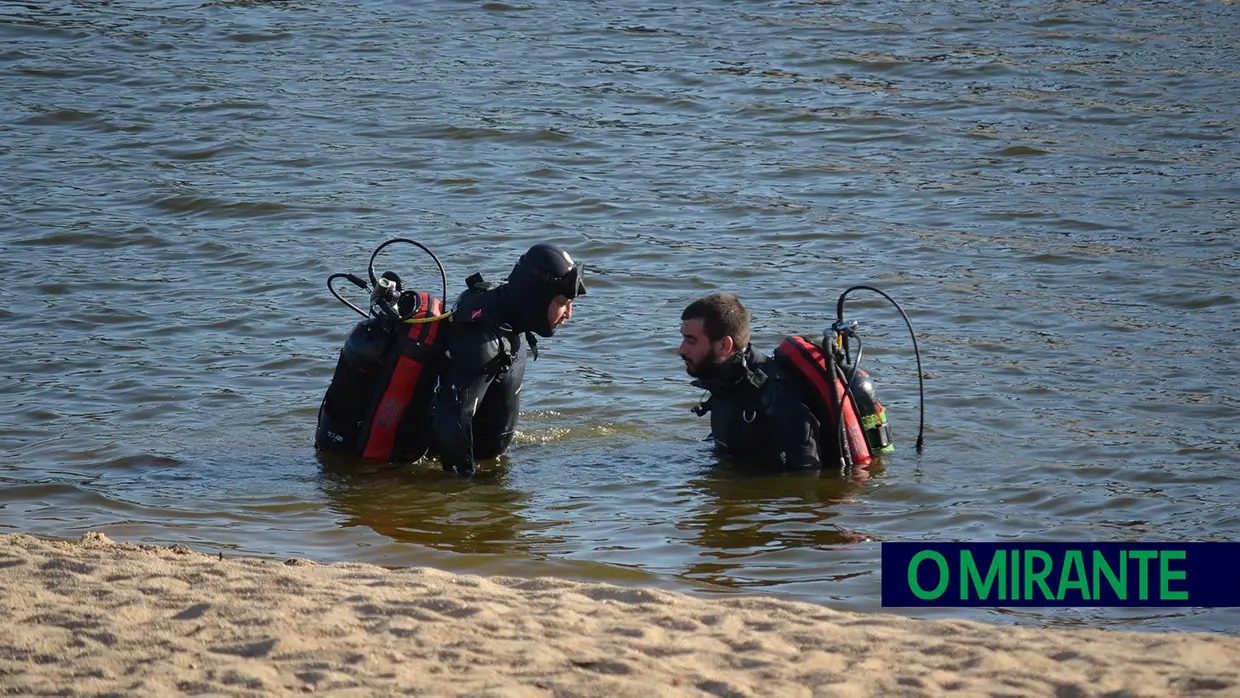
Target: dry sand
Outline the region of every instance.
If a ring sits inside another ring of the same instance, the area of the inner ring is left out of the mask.
[[[752,597],[698,598],[667,592],[550,579],[483,578],[420,568],[393,571],[371,565],[219,558],[180,547],[160,548],[112,542],[100,534],[88,534],[79,542],[55,542],[24,535],[0,535],[0,581],[5,591],[0,613],[0,695],[334,695],[609,696],[1058,696],[1240,696],[1240,638],[1205,634],[1026,629],[960,621],[920,621],[893,615],[842,613],[811,604]]]

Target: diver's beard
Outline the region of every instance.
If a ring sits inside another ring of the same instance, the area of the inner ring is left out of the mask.
[[[715,375],[718,371],[723,362],[720,359],[717,352],[712,348],[709,353],[705,356],[695,365],[686,360],[685,363],[685,369],[688,375],[695,378],[709,378]]]

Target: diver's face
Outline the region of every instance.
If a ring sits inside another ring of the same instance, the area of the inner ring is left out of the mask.
[[[548,307],[548,324],[553,329],[557,328],[572,317],[572,309],[573,300],[561,294],[557,296],[550,303]]]
[[[693,377],[705,377],[715,371],[726,359],[730,353],[731,337],[726,337],[712,343],[707,336],[703,319],[691,319],[682,321],[681,329],[682,341],[677,353],[684,360],[686,372]]]

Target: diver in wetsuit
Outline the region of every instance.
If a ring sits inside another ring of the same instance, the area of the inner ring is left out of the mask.
[[[431,407],[435,447],[445,471],[468,477],[474,472],[476,460],[494,458],[507,451],[516,430],[527,351],[537,358],[537,336],[551,337],[559,326],[571,317],[573,300],[586,293],[583,281],[583,267],[556,245],[541,243],[530,248],[515,265],[504,284],[488,284],[477,274],[468,280],[468,289],[460,296],[449,325],[438,389]]]
[[[750,324],[748,312],[733,294],[711,293],[693,302],[682,313],[682,340],[678,353],[685,363],[687,373],[696,379],[691,383],[710,392],[710,397],[693,410],[700,416],[709,412],[711,416],[711,435],[718,450],[727,458],[779,471],[818,469],[822,467],[822,452],[819,441],[831,439],[831,430],[821,431],[819,418],[806,402],[799,379],[776,361],[757,352],[750,344]],[[833,441],[824,445],[829,449],[839,448]]]

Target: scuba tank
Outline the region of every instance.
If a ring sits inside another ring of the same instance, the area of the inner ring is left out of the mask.
[[[856,368],[847,388],[848,394],[854,399],[857,412],[869,451],[873,454],[893,452],[894,448],[886,415],[886,411],[877,396],[876,388],[868,373],[862,369]],[[852,368],[846,366],[846,374]]]
[[[774,354],[777,361],[790,368],[804,380],[808,387],[803,393],[810,407],[819,418],[820,428],[824,432],[819,444],[839,443],[839,454],[820,453],[823,463],[838,459],[842,467],[849,465],[869,465],[873,457],[863,428],[859,402],[846,385],[839,358],[828,344],[825,350],[804,337],[794,335],[784,339],[777,347]]]
[[[853,286],[840,295],[837,305],[837,319],[824,333],[821,345],[800,336],[789,336],[775,350],[776,359],[806,380],[808,403],[819,417],[822,430],[832,429],[835,434],[821,440],[821,444],[838,443],[838,453],[821,453],[823,464],[837,459],[842,467],[870,465],[875,456],[895,451],[885,409],[879,400],[872,377],[859,366],[863,353],[856,320],[844,320],[844,302],[850,292],[861,289],[875,291],[894,304],[909,328],[917,361],[919,388],[921,395],[921,420],[916,446],[917,453],[922,452],[924,444],[924,393],[920,355],[910,321],[899,304],[883,292],[868,286]],[[854,342],[857,346],[856,357],[851,356]]]
[[[442,297],[446,294],[446,274],[436,255],[418,242],[403,238],[393,238],[378,246],[371,255],[368,271],[370,283],[350,273],[333,273],[327,280],[328,289],[336,298],[365,318],[352,328],[339,353],[334,373],[320,406],[315,441],[316,450],[356,455],[368,460],[416,460],[426,455],[431,443],[429,404],[436,388],[446,320],[452,314],[444,312]],[[397,241],[414,245],[429,254],[439,268],[443,290],[439,297],[405,288],[399,275],[389,270],[376,278],[373,262],[381,250]],[[332,284],[342,277],[370,294],[368,313],[341,296]]]

